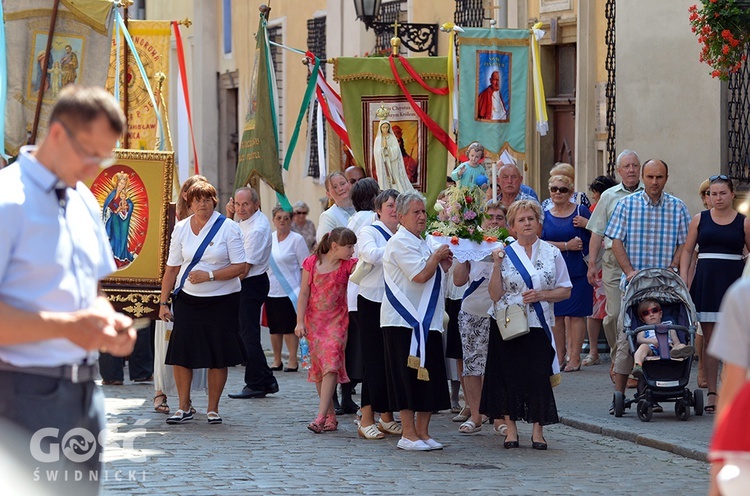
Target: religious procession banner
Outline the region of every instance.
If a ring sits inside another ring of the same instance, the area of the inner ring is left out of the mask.
[[[291,206],[284,195],[284,187],[279,158],[278,133],[274,95],[273,74],[268,68],[271,60],[267,36],[266,17],[261,13],[256,40],[253,69],[251,75],[249,99],[242,132],[235,183],[235,189],[247,185],[253,176],[258,176],[276,191],[280,203],[291,212]]]
[[[355,161],[366,170],[368,176],[372,176],[375,165],[372,152],[380,120],[376,113],[382,105],[388,110],[391,128],[399,143],[407,175],[413,187],[426,195],[428,209],[432,208],[440,191],[445,188],[447,167],[449,155],[446,147],[433,133],[419,114],[426,114],[444,131],[449,126],[449,96],[435,94],[425,89],[399,64],[395,64],[402,82],[414,101],[414,106],[409,102],[395,77],[389,58],[385,57],[338,57],[334,64],[334,79],[340,83],[344,115]],[[447,59],[443,57],[417,57],[409,59],[409,64],[427,85],[435,89],[446,89],[448,85],[447,74]]]
[[[459,91],[458,114],[459,123],[458,148],[463,151],[474,141],[479,141],[485,148],[488,157],[496,159],[507,149],[517,158],[523,158],[526,150],[527,118],[528,110],[530,62],[530,31],[526,29],[465,28],[458,36],[459,50]]]
[[[32,132],[38,98],[41,90],[41,109],[38,121],[37,142],[45,135],[50,111],[61,89],[67,84],[104,85],[109,62],[110,34],[114,5],[110,0],[60,0],[46,67],[44,63],[53,12],[50,0],[25,0],[14,2],[4,2],[5,24],[7,47],[8,87],[5,130],[5,144],[7,152],[16,156],[20,147],[27,143]]]
[[[114,86],[117,57],[120,57],[119,94],[120,100],[124,108],[125,83],[127,85],[128,103],[127,107],[128,133],[128,149],[157,150],[158,119],[144,82],[132,52],[128,51],[128,61],[125,65],[124,50],[125,42],[121,34],[119,44],[115,36],[112,37],[106,88],[110,92],[114,94]],[[157,87],[155,74],[160,72],[169,78],[169,57],[171,26],[170,21],[155,21],[129,20],[128,29],[138,55],[147,75],[152,89]],[[168,103],[168,82],[162,86],[162,100]],[[118,44],[120,51],[118,56]]]

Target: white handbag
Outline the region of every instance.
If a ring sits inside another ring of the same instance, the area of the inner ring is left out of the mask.
[[[360,259],[359,259],[353,271],[349,277],[349,281],[355,284],[359,285],[362,280],[371,272],[374,266],[371,264]]]
[[[513,339],[526,334],[529,332],[529,328],[526,310],[525,306],[514,304],[502,307],[495,302],[495,312],[496,320],[502,339],[506,341]]]

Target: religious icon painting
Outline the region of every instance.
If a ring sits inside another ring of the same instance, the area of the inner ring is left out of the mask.
[[[382,119],[377,113],[382,105],[387,111],[388,129],[382,131],[390,134],[394,137],[403,158],[403,164],[409,181],[416,190],[426,193],[427,183],[427,148],[428,134],[426,126],[419,118],[405,97],[387,97],[362,97],[363,113],[363,127],[365,135],[364,153],[368,176],[377,179],[376,164],[376,159],[373,153],[373,148],[379,133]],[[428,112],[428,95],[412,95],[416,102],[424,112]]]
[[[135,285],[158,285],[162,277],[168,252],[168,209],[171,198],[173,174],[173,152],[152,152],[129,150],[116,150],[117,162],[110,167],[102,169],[89,186],[99,205],[102,222],[111,247],[117,271],[103,282],[108,283]]]
[[[43,101],[52,102],[56,100],[61,89],[66,85],[79,82],[80,68],[83,62],[85,43],[85,37],[77,35],[60,33],[53,36],[48,59],[45,67],[44,62],[48,37],[47,32],[35,31],[31,38],[32,42],[31,59],[28,64],[29,78],[26,93],[29,100],[36,101],[41,86],[43,86]]]
[[[512,54],[508,52],[477,50],[476,55],[476,96],[474,117],[476,121],[509,122],[511,99],[511,85],[509,75],[511,71]]]

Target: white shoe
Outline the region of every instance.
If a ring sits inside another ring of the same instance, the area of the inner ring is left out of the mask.
[[[377,424],[378,430],[385,434],[402,435],[402,426],[395,421],[384,422],[381,418]]]
[[[404,450],[411,451],[428,451],[432,449],[428,444],[421,440],[412,441],[406,438],[401,437],[397,444],[397,448]]]
[[[423,442],[429,446],[430,450],[442,450],[444,446],[442,444],[431,438],[428,439],[423,441]]]

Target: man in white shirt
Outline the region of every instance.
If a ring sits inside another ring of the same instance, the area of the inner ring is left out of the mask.
[[[28,471],[17,474],[20,481],[35,481],[33,469],[57,480],[37,479],[36,488],[50,494],[98,494],[103,446],[98,442],[105,425],[103,394],[96,384],[98,351],[124,357],[132,352],[136,337],[130,317],[117,313],[98,289],[98,281],[117,270],[95,198],[82,181],[95,177],[101,166],[113,163],[112,150],[126,125],[117,101],[102,88],[68,85],[62,92],[51,113],[46,139],[37,147],[23,147],[16,162],[0,171],[0,218],[3,224],[0,239],[0,420],[5,438],[19,437],[23,442],[18,446],[4,445],[16,459],[29,464]],[[76,442],[85,447],[83,452],[71,448]],[[24,493],[23,489],[16,487],[16,493]]]
[[[248,186],[237,190],[234,196],[234,208],[242,233],[246,256],[247,270],[241,281],[242,285],[240,305],[240,333],[247,355],[245,374],[245,385],[241,392],[228,394],[230,398],[246,399],[251,398],[261,398],[279,391],[278,384],[267,362],[261,345],[260,330],[261,308],[268,294],[269,288],[269,280],[267,274],[272,245],[271,229],[269,221],[259,209],[260,204],[257,192]]]

